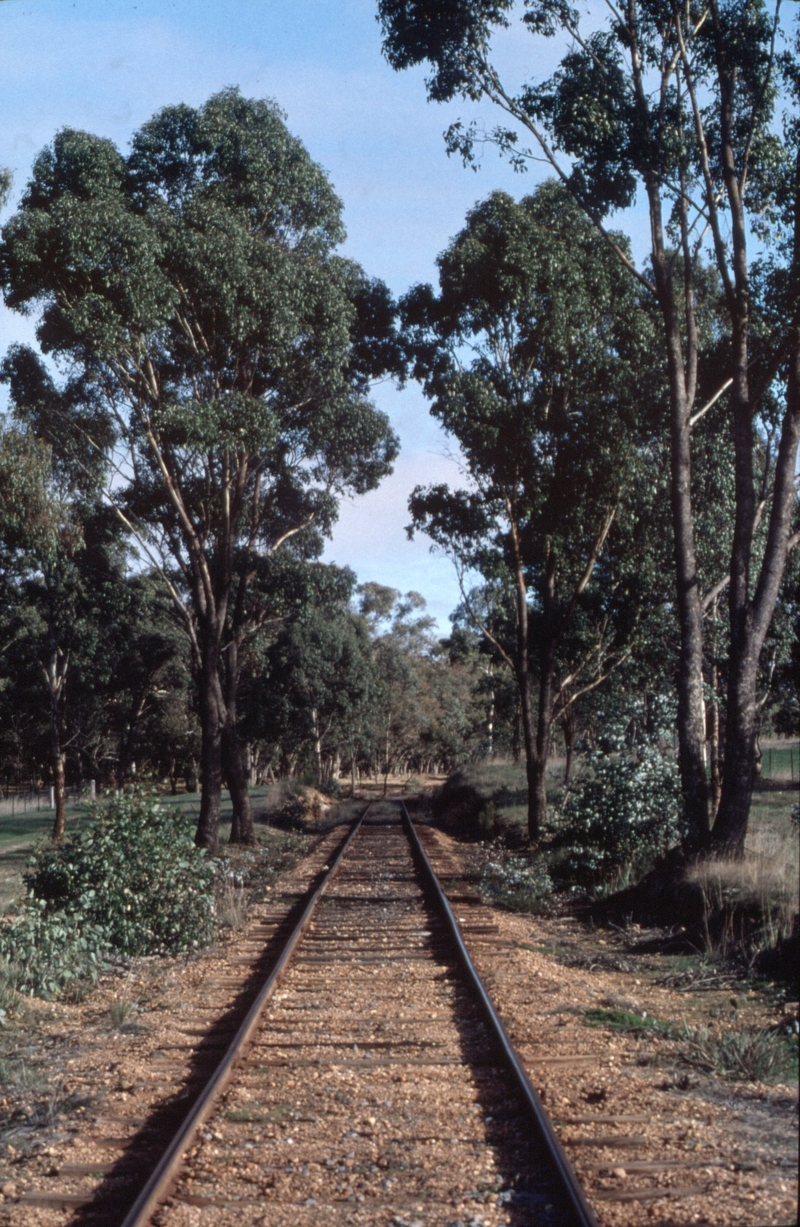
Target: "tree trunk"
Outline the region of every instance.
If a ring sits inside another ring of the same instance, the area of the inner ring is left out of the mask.
[[[65,771],[64,756],[59,743],[58,734],[56,729],[53,743],[52,758],[52,766],[54,789],[55,815],[52,831],[52,843],[57,844],[62,842],[65,831]]]
[[[796,501],[795,478],[800,430],[800,321],[797,304],[800,300],[800,151],[796,159],[794,241],[791,281],[795,314],[789,325],[789,353],[786,404],[776,462],[767,538],[755,593],[749,598],[749,574],[752,533],[744,513],[734,535],[729,602],[731,621],[731,638],[722,795],[711,841],[716,854],[743,856],[752,796],[755,744],[758,727],[757,683],[760,656],[773,615],[785,569]],[[748,466],[743,451],[752,430],[751,417],[740,403],[746,390],[747,370],[741,374],[735,407],[739,403],[741,422],[735,425],[737,502],[741,494],[746,509],[748,490],[752,490],[752,455]]]
[[[239,678],[238,644],[234,638],[223,653],[223,666],[224,698],[225,708],[222,732],[222,753],[225,772],[232,805],[232,815],[230,843],[249,846],[255,843],[251,803],[248,786],[248,773],[237,730],[238,716],[237,702]]]
[[[322,745],[319,726],[318,711],[316,707],[312,707],[313,744],[315,763],[315,770],[317,787],[321,786],[323,779]]]
[[[543,781],[540,777],[540,765],[537,760],[537,754],[530,678],[527,591],[518,544],[516,525],[512,517],[512,537],[515,549],[516,607],[516,667],[528,790],[528,834],[531,842],[538,841],[540,834],[541,799]]]
[[[61,698],[64,686],[64,676],[59,669],[59,652],[54,644],[51,649],[48,667],[44,671],[49,690],[51,759],[51,767],[53,778],[55,817],[52,832],[52,840],[56,845],[62,841],[65,831],[65,760],[61,740]]]
[[[205,658],[201,664],[199,683],[199,692],[201,723],[201,758],[200,771],[201,795],[200,813],[195,838],[197,846],[205,848],[211,856],[218,853],[222,776],[222,735],[224,716],[216,650],[206,644]]]
[[[556,563],[554,553],[549,549],[546,563],[542,596],[543,620],[539,658],[540,671],[535,754],[535,774],[536,780],[535,803],[535,824],[537,832],[541,831],[547,817],[546,772],[555,698],[554,684],[556,661],[556,648],[559,632],[559,617],[556,594]],[[531,824],[529,802],[529,830]]]
[[[194,757],[190,757],[185,767],[184,774],[184,780],[185,788],[187,793],[193,793],[197,792],[199,783],[197,762]]]
[[[222,730],[222,751],[226,777],[232,804],[232,819],[230,837],[230,843],[250,846],[255,843],[251,803],[249,794],[247,774],[237,733],[229,712]]]
[[[690,402],[687,392],[679,324],[671,278],[664,251],[655,248],[653,260],[666,336],[670,400],[670,433],[671,455],[670,489],[677,583],[677,603],[680,638],[677,681],[678,713],[679,767],[688,828],[687,845],[698,850],[707,843],[709,834],[708,785],[705,766],[705,715],[703,685],[703,611],[698,585],[691,491]],[[660,208],[657,224],[660,232]]]
[[[564,729],[565,755],[564,785],[565,789],[569,787],[571,780],[573,768],[574,744],[575,727],[574,706],[573,702],[568,702],[565,711],[563,725]]]
[[[711,804],[712,818],[716,819],[721,797],[720,729],[718,690],[719,681],[716,660],[712,663],[711,676],[711,685],[712,695],[707,707],[707,716],[711,794]]]
[[[519,693],[517,692],[515,699],[512,733],[512,759],[515,765],[519,763],[521,752],[521,730],[520,707]]]

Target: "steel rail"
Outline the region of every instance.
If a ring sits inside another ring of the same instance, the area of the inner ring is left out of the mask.
[[[174,1185],[186,1151],[191,1145],[198,1131],[215,1109],[217,1100],[230,1083],[237,1065],[248,1049],[259,1025],[264,1008],[281,979],[298,945],[309,925],[317,905],[337,873],[343,858],[370,808],[371,802],[353,825],[322,880],[313,893],[271,973],[265,982],[213,1074],[196,1100],[123,1221],[121,1227],[146,1227],[158,1207],[169,1195]]]
[[[505,1061],[510,1069],[540,1138],[549,1153],[557,1172],[562,1191],[575,1217],[575,1227],[598,1227],[598,1222],[572,1165],[555,1131],[540,1096],[534,1087],[493,1004],[467,949],[454,913],[409,816],[405,803],[401,800],[404,826],[423,871],[423,875],[442,915],[445,925],[457,948],[459,961],[481,1006],[490,1029],[501,1048]]]

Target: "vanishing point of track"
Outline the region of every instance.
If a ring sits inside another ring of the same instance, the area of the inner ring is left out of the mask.
[[[263,927],[271,943],[270,967],[233,1036],[218,1029],[196,1064],[194,1091],[182,1097],[181,1110],[133,1136],[123,1159],[104,1171],[106,1190],[78,1205],[79,1221],[118,1227],[183,1227],[187,1225],[301,1227],[322,1224],[417,1225],[443,1227],[457,1220],[458,1191],[487,1180],[506,1190],[492,1221],[548,1227],[585,1227],[597,1223],[573,1170],[471,962],[456,921],[402,802],[372,802],[342,842],[325,841],[328,859],[288,927],[277,918]]]

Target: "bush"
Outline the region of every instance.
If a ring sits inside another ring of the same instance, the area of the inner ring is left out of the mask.
[[[546,899],[552,893],[553,885],[546,866],[540,861],[528,862],[517,859],[510,859],[502,863],[491,861],[484,867],[480,882],[480,890],[486,901],[514,912],[541,912],[544,908]]]
[[[771,1081],[796,1076],[796,1054],[787,1038],[773,1030],[747,1028],[716,1033],[705,1027],[700,1027],[693,1031],[688,1030],[682,1053],[684,1061],[705,1071],[743,1081]]]
[[[562,804],[558,831],[553,843],[554,858],[553,869],[560,877],[587,888],[609,886],[619,882],[626,872],[643,873],[680,838],[682,833],[679,776],[676,762],[651,746],[642,746],[634,754],[591,754],[585,772]]]
[[[86,921],[71,908],[50,912],[43,900],[30,899],[10,921],[0,926],[0,956],[6,964],[0,971],[5,985],[20,994],[50,998],[61,993],[77,980],[96,981],[98,972],[102,968],[108,945],[103,929]]]
[[[431,808],[434,816],[448,831],[452,831],[458,838],[470,840],[483,840],[492,838],[497,830],[497,817],[494,802],[486,798],[464,773],[455,771],[432,797]]]
[[[94,929],[101,931],[108,947],[123,955],[147,955],[184,952],[210,941],[214,933],[213,869],[204,852],[195,846],[184,820],[162,809],[154,801],[135,795],[117,797],[98,806],[98,820],[87,830],[37,854],[26,877],[31,906],[37,905],[47,924],[62,924],[85,935]]]

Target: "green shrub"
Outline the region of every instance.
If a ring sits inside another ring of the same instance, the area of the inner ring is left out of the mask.
[[[680,785],[676,762],[651,746],[641,746],[635,753],[591,754],[585,772],[562,804],[558,831],[553,842],[553,872],[567,881],[589,888],[613,885],[627,872],[643,873],[681,837]]]
[[[688,1029],[682,1051],[683,1060],[708,1072],[743,1081],[772,1081],[796,1076],[797,1054],[789,1039],[771,1029],[747,1028],[716,1033],[705,1027],[700,1027],[693,1031]]]
[[[492,861],[485,865],[480,879],[480,891],[486,901],[514,912],[539,912],[543,910],[548,896],[552,893],[553,885],[546,866],[540,861],[528,862],[516,858],[507,860],[503,863]]]
[[[485,797],[463,772],[454,772],[432,798],[431,807],[434,815],[448,831],[452,831],[458,838],[480,841],[492,838],[497,830],[497,816],[494,802]]]
[[[19,994],[51,998],[61,993],[76,980],[96,980],[98,972],[103,965],[108,943],[101,927],[88,922],[71,908],[49,911],[44,900],[28,899],[18,913],[0,926],[0,957],[4,962],[2,973],[7,986]]]
[[[88,830],[66,839],[60,846],[38,851],[26,879],[32,903],[37,903],[48,923],[60,923],[84,934],[95,928],[101,931],[108,947],[123,955],[146,955],[183,952],[210,942],[214,931],[213,869],[204,852],[195,846],[185,821],[140,795],[119,796],[98,806],[98,817]]]

